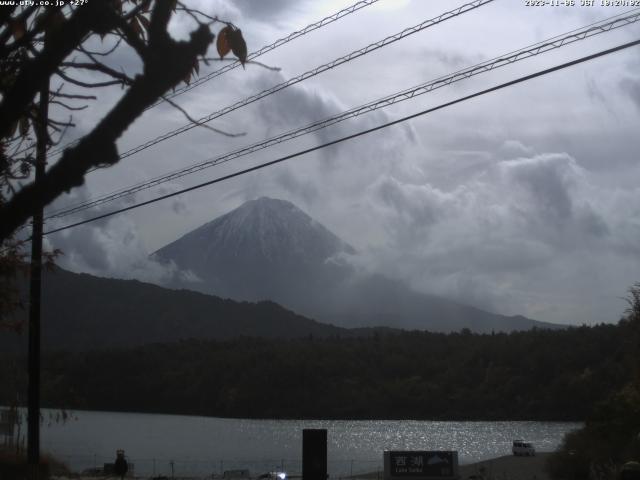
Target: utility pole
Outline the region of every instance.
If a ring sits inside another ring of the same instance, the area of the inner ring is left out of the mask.
[[[43,207],[36,206],[33,213],[32,242],[30,272],[30,288],[28,342],[28,415],[27,460],[31,480],[37,480],[39,476],[40,444],[40,378],[41,362],[40,358],[41,348],[41,333],[40,324],[42,253]],[[37,121],[34,125],[37,144],[35,168],[35,180],[36,186],[44,176],[46,165],[48,130],[49,77],[47,77],[40,91]]]

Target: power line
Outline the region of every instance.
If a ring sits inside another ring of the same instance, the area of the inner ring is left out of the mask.
[[[398,33],[387,37],[377,42],[372,43],[363,48],[324,64],[263,91],[253,95],[201,118],[196,123],[190,122],[177,129],[165,133],[155,138],[128,150],[120,155],[120,159],[126,158],[150,147],[229,113],[296,84],[374,51],[428,28],[487,4],[495,0],[475,0],[411,27],[407,28]]]
[[[178,135],[198,126],[220,117],[293,85],[350,61],[430,27],[438,24],[489,3],[495,0],[474,0],[437,16],[412,27],[407,28],[395,34],[327,63],[242,100],[197,120],[197,123],[189,123],[126,151],[119,155],[120,159],[124,159],[163,141]],[[94,167],[89,173],[98,170]]]
[[[83,202],[48,215],[45,219],[61,218],[132,194],[232,160],[341,122],[430,92],[434,90],[488,71],[515,63],[608,31],[640,21],[640,9],[636,9],[634,13],[627,12],[626,16],[618,15],[520,49],[495,58],[438,78],[429,82],[394,94],[349,110],[342,113],[234,151],[202,162],[111,193],[95,199]]]
[[[265,97],[352,60],[416,33],[489,3],[495,0],[474,0],[437,16],[412,27],[408,27],[400,32],[369,45],[304,73],[224,108],[197,120],[197,123],[189,123],[179,128],[164,134],[120,154],[118,158],[123,159],[163,141],[178,135],[233,111],[257,101]],[[98,170],[94,167],[89,173]]]
[[[380,0],[363,0],[307,26],[300,30],[293,32],[287,36],[277,40],[271,44],[263,47],[255,52],[251,53],[246,57],[248,62],[295,39],[317,29],[325,26],[341,18],[353,13]],[[241,65],[237,60],[232,63],[225,66],[204,76],[199,78],[190,84],[182,87],[166,97],[167,98],[173,98],[194,88],[216,77]],[[163,102],[163,98],[148,108],[151,108]]]
[[[361,0],[352,5],[311,24],[284,37],[251,53],[247,57],[247,62],[252,60],[313,31],[330,24],[361,9],[371,5],[380,0]],[[207,74],[198,78],[188,85],[179,88],[145,109],[146,110],[153,108],[169,99],[173,98],[193,89],[200,85],[209,81],[223,74],[240,66],[240,62],[237,60]],[[74,140],[61,147],[50,152],[50,156],[59,154],[66,149],[79,143],[79,140]],[[26,151],[25,149],[18,153]]]
[[[640,45],[639,39],[568,62],[533,73],[457,99],[381,125],[339,138],[335,140],[288,155],[227,175],[187,188],[110,212],[68,225],[47,231],[43,235],[55,233],[131,210],[211,185],[255,171],[334,145],[422,116],[472,99],[567,68],[582,63],[635,46]]]

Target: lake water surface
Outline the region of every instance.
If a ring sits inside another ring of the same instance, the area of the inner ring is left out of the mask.
[[[124,449],[130,462],[134,462],[136,475],[170,474],[172,467],[176,476],[206,476],[237,468],[248,468],[253,475],[276,469],[294,473],[300,473],[302,428],[327,428],[329,470],[332,477],[377,470],[382,467],[382,451],[387,450],[458,450],[461,464],[509,454],[513,439],[524,439],[533,442],[538,451],[552,451],[559,445],[565,433],[580,427],[580,423],[506,421],[502,422],[404,421],[272,420],[226,419],[206,417],[126,413],[75,411],[65,423],[55,421],[55,411],[45,410],[41,436],[43,450],[62,458],[76,471],[114,461],[116,449]]]

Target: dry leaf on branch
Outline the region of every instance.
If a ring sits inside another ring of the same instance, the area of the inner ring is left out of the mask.
[[[221,59],[225,57],[229,52],[231,48],[229,44],[228,37],[229,32],[232,32],[232,27],[228,26],[223,27],[218,34],[216,45],[217,51]]]
[[[227,35],[231,50],[238,58],[243,66],[243,68],[247,58],[247,46],[240,29],[236,29]]]

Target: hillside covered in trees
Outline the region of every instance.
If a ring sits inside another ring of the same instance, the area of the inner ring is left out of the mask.
[[[348,336],[347,330],[308,319],[269,301],[252,303],[235,301],[186,290],[173,290],[134,280],[122,280],[97,277],[86,274],[77,274],[57,268],[52,272],[44,272],[42,303],[42,344],[44,350],[94,350],[104,348],[129,348],[152,343],[173,342],[189,338],[225,340],[245,336],[272,338],[297,338],[313,335],[319,337],[334,335]],[[26,351],[27,336],[17,337],[14,332],[0,330],[0,350],[15,352]],[[16,315],[26,321],[26,310],[17,310]],[[21,285],[21,291],[27,291],[27,285]]]
[[[241,339],[226,341],[188,341],[172,344],[159,344],[129,349],[47,354],[43,360],[43,400],[46,406],[85,409],[192,414],[216,416],[266,418],[356,418],[584,420],[595,405],[628,382],[631,370],[632,346],[619,325],[602,325],[563,330],[537,330],[507,334],[473,334],[468,331],[451,334],[417,332],[377,333],[367,338],[319,338],[311,336],[303,340]],[[5,355],[0,360],[0,378],[13,378],[22,359]],[[16,390],[8,382],[1,385],[0,402],[8,402]],[[25,387],[25,379],[18,376],[19,390]]]
[[[548,472],[554,480],[573,478],[634,478],[633,474],[627,477],[623,470],[635,471],[637,477],[638,467],[637,459],[640,459],[640,282],[629,288],[628,302],[630,306],[616,328],[623,337],[627,369],[626,376],[628,380],[621,389],[617,389],[596,405],[586,418],[585,426],[565,436],[562,444],[550,459],[547,465]]]

